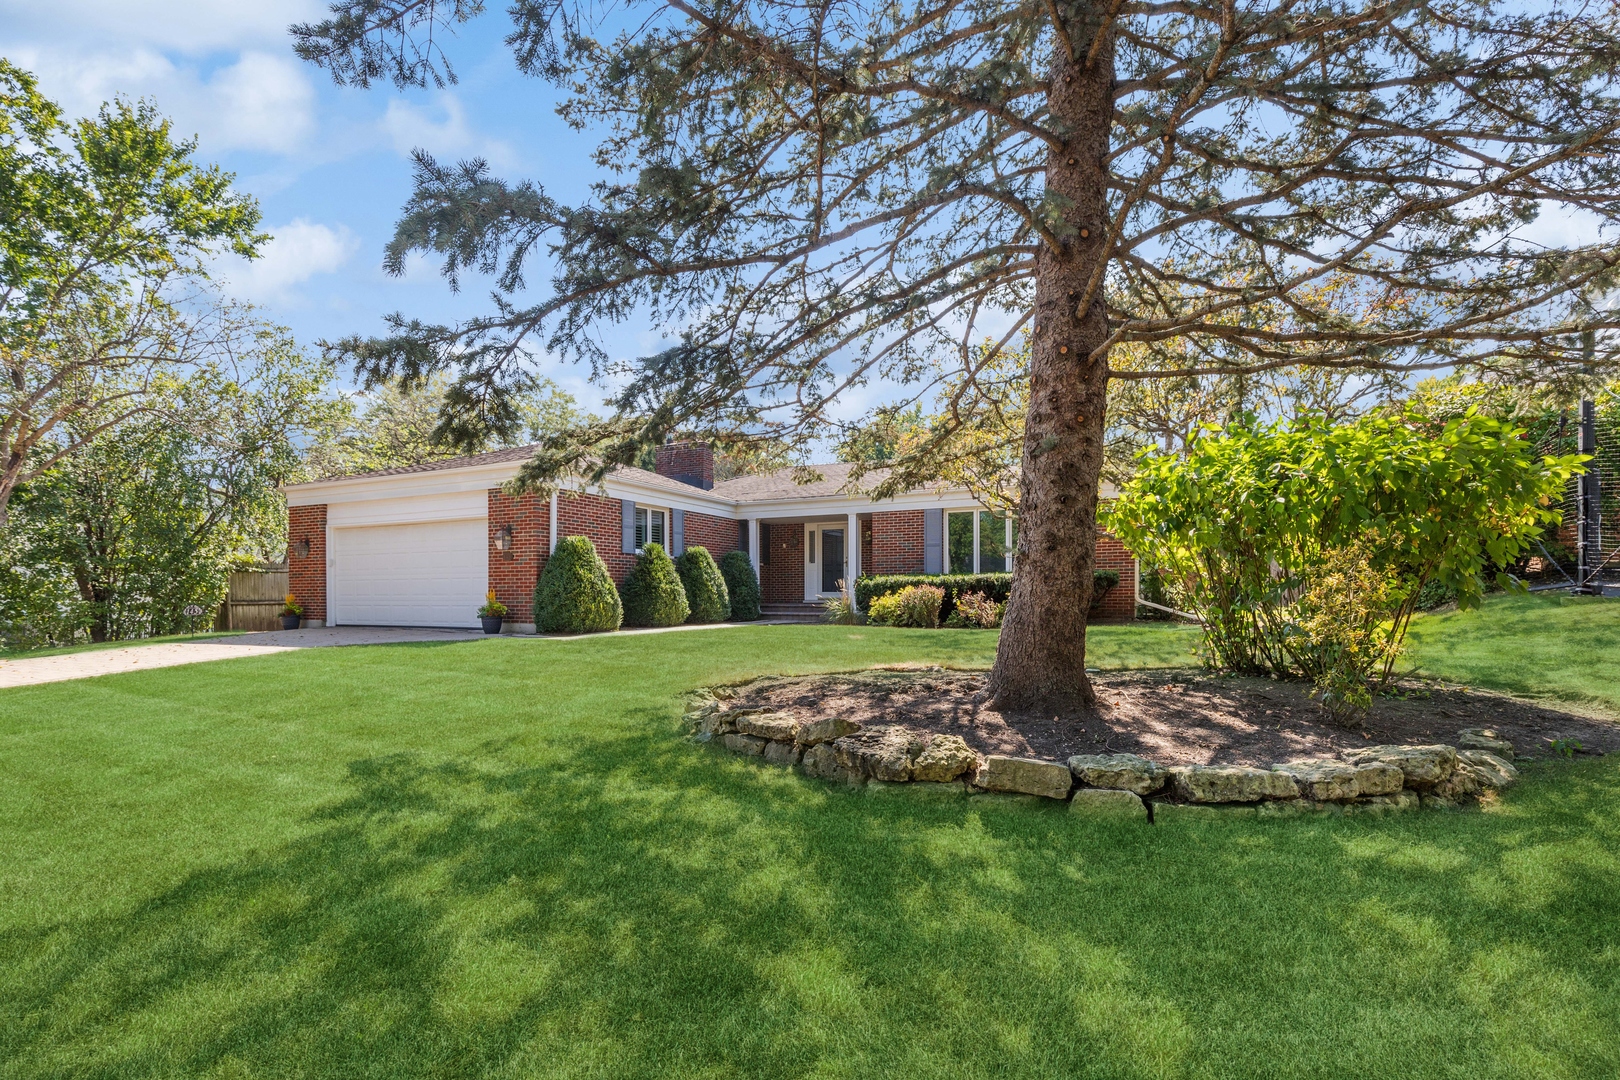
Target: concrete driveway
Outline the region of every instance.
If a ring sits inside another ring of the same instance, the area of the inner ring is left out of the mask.
[[[341,627],[259,632],[218,639],[127,646],[44,657],[27,657],[0,661],[0,689],[205,662],[292,651],[305,648],[388,644],[412,642],[473,640],[483,636],[476,630],[455,630]]]

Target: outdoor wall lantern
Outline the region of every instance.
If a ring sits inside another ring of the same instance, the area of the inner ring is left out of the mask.
[[[514,532],[512,525],[506,524],[495,531],[495,546],[500,551],[505,552],[510,550],[513,542]]]
[[[298,540],[294,547],[294,551],[299,558],[306,558],[310,555],[311,545],[309,538],[305,537]]]

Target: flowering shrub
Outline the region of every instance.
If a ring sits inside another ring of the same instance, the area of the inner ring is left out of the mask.
[[[916,585],[874,599],[867,610],[868,619],[875,623],[900,627],[937,628],[940,623],[940,613],[945,597],[944,589],[931,585]]]
[[[996,601],[982,593],[973,592],[958,596],[952,613],[945,625],[954,627],[991,629],[1000,627],[1006,604]]]

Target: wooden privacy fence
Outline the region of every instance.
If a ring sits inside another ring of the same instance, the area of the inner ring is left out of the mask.
[[[262,564],[228,574],[228,594],[216,617],[216,629],[245,631],[280,630],[279,616],[290,584],[286,564]]]

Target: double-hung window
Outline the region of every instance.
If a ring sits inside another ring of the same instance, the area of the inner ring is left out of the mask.
[[[635,544],[638,554],[649,543],[656,543],[668,550],[667,529],[667,512],[662,509],[637,506],[635,512]]]
[[[946,515],[946,573],[958,574],[1005,572],[1011,568],[1012,551],[1016,537],[1016,523],[1007,516],[985,510],[971,511],[950,511]]]

